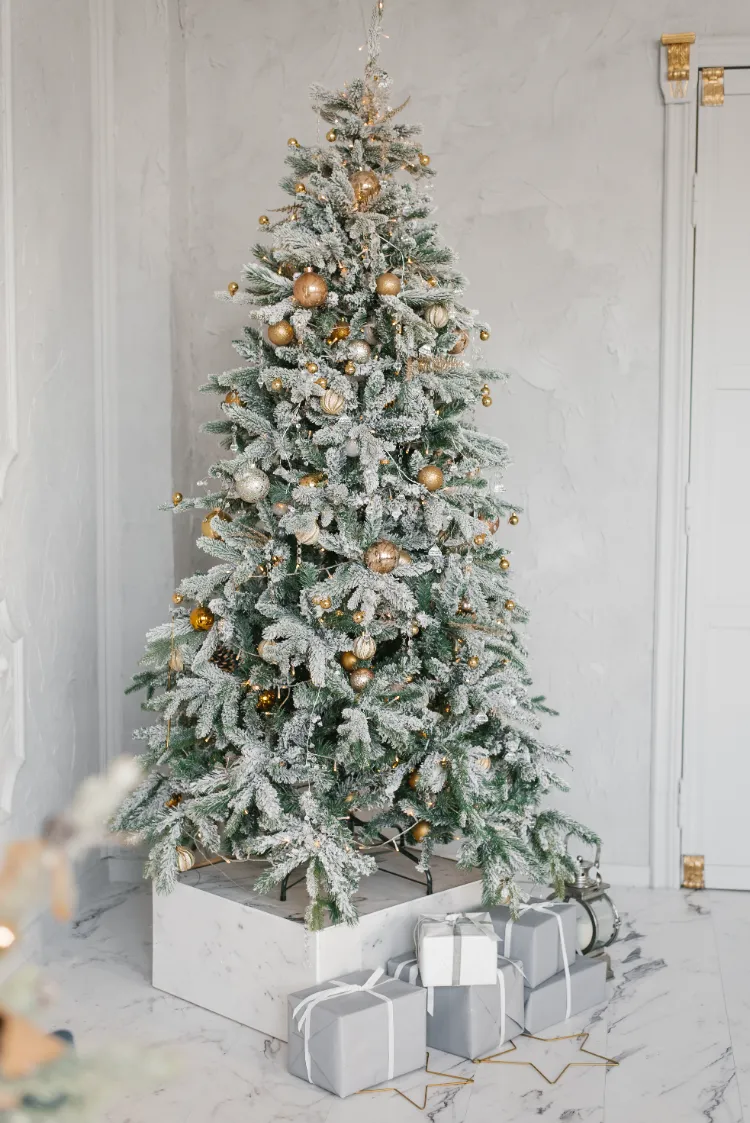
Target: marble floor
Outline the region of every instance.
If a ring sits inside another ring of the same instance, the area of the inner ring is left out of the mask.
[[[614,974],[609,1001],[546,1035],[590,1032],[587,1048],[618,1061],[619,1066],[571,1067],[556,1085],[547,1084],[530,1065],[475,1065],[445,1054],[432,1054],[430,1065],[448,1076],[411,1075],[394,1083],[407,1094],[421,1101],[425,1083],[474,1078],[472,1082],[429,1089],[424,1116],[442,1123],[510,1123],[538,1118],[569,1123],[750,1123],[750,973],[747,968],[750,893],[656,891],[627,889],[614,894],[624,916],[621,940],[611,949]],[[55,1024],[73,1029],[81,1051],[98,1046],[104,1038],[168,1044],[177,1050],[181,1067],[177,1076],[150,1094],[134,1094],[112,1107],[101,1123],[346,1123],[399,1123],[417,1119],[415,1108],[396,1093],[369,1093],[340,1101],[286,1074],[285,1044],[155,990],[149,983],[150,896],[144,887],[115,888],[81,916],[71,932],[55,940],[48,951],[47,975],[60,985]],[[552,1079],[568,1062],[597,1060],[577,1053],[579,1039],[546,1044],[519,1039],[519,1051],[506,1059],[532,1062]]]

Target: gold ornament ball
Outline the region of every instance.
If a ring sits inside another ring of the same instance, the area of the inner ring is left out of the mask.
[[[214,508],[206,514],[201,523],[202,536],[214,539],[221,539],[221,534],[212,527],[211,522],[214,517],[218,517],[222,521],[232,522],[231,517],[225,512],[218,508]]]
[[[282,346],[289,345],[295,338],[294,330],[291,324],[288,320],[283,320],[268,326],[268,340],[275,346]]]
[[[486,534],[482,533],[474,536],[474,539],[473,539],[475,546],[480,547],[485,544],[486,538]]]
[[[232,281],[227,286],[229,294],[233,296],[239,291],[239,285],[236,281]]]
[[[365,619],[365,612],[361,610],[358,610],[353,613],[352,618],[353,622],[357,624],[363,623]]]
[[[411,635],[415,637],[419,634],[420,630],[419,625],[415,622],[413,622],[410,627]]]
[[[203,606],[197,606],[190,612],[190,623],[194,630],[202,631],[206,631],[210,630],[214,622],[214,616],[210,609]]]
[[[430,162],[430,156],[424,153],[420,153],[419,157],[419,161],[420,165],[424,167],[429,166]]]
[[[349,681],[353,690],[359,692],[365,688],[374,677],[373,672],[368,668],[356,668],[349,676]]]
[[[443,707],[443,713],[447,715],[451,714],[451,705],[447,702]]]
[[[401,290],[402,285],[401,280],[398,276],[390,272],[386,272],[377,276],[376,283],[376,290],[379,295],[398,295]]]
[[[353,651],[346,651],[341,653],[340,662],[343,669],[348,672],[354,671],[358,665],[358,661]]]
[[[415,789],[417,786],[420,776],[419,770],[414,770],[409,773],[407,781],[410,788]]]
[[[399,549],[399,556],[398,565],[406,565],[411,564],[413,559],[410,553],[403,549]]]
[[[288,147],[298,148],[299,144],[298,140],[294,137],[289,137],[287,143]]]
[[[427,465],[420,469],[417,475],[418,482],[424,486],[428,491],[433,492],[441,488],[444,483],[444,475],[441,469],[435,465]]]
[[[330,598],[326,596],[318,601],[319,605],[324,611],[330,610],[332,606],[332,602]]]
[[[321,408],[324,413],[331,416],[337,416],[344,412],[345,400],[344,396],[333,390],[327,389],[323,395],[321,401]]]
[[[343,321],[339,321],[334,326],[328,338],[328,343],[334,343],[348,338],[350,331],[349,325]]]
[[[377,175],[371,170],[361,170],[353,174],[350,178],[350,183],[356,199],[358,203],[365,202],[377,195],[380,190],[380,181]]]
[[[323,389],[327,389],[328,385],[326,377],[320,377],[315,380],[315,384],[319,386]]]
[[[182,502],[183,498],[183,494],[179,491],[175,491],[172,496],[172,501],[174,506],[178,505]]]
[[[430,834],[431,828],[430,824],[425,821],[420,821],[415,824],[410,833],[416,842],[419,843]]]
[[[326,280],[316,272],[306,271],[299,276],[294,283],[293,290],[293,296],[302,307],[309,308],[317,307],[325,303],[328,293],[328,286]]]
[[[504,604],[505,609],[510,612],[515,609],[515,602],[511,599],[507,599]]]
[[[313,545],[318,542],[320,534],[320,526],[316,523],[308,529],[299,530],[295,532],[295,537],[299,545]]]
[[[490,337],[490,331],[486,329],[481,329],[479,334],[482,341],[487,341]]]
[[[239,394],[236,390],[232,390],[227,393],[224,400],[224,404],[231,405],[242,405],[242,400]]]
[[[350,375],[355,375],[357,369],[355,363],[351,360],[346,362],[344,369],[345,374]]]
[[[349,354],[351,359],[356,362],[363,363],[369,361],[371,354],[371,346],[366,340],[355,340],[349,346]]]
[[[519,517],[514,511],[509,517],[508,521],[510,525],[517,525],[519,522]]]
[[[283,517],[287,513],[289,509],[289,505],[288,503],[281,501],[273,503],[272,508],[273,512],[279,517]]]
[[[263,690],[258,693],[256,705],[256,709],[260,711],[268,711],[273,707],[275,699],[275,693],[271,690]]]
[[[491,766],[491,758],[487,756],[478,759],[477,763],[479,767],[488,770]]]
[[[310,374],[314,374],[318,372],[318,367],[316,363],[311,361],[306,363],[306,369]]]
[[[173,604],[178,605],[182,603],[184,599],[183,595],[177,592],[172,595],[172,600]]]
[[[503,570],[508,570],[510,567],[510,560],[506,557],[502,557],[499,563],[499,567]]]
[[[436,287],[438,283],[437,279],[433,276],[427,276],[427,282],[430,287]]]
[[[264,214],[260,215],[258,221],[258,225],[265,226],[269,224],[269,217]]]
[[[473,669],[476,669],[479,665],[479,658],[475,655],[468,658],[468,666]]]
[[[330,129],[326,134],[326,138],[331,144],[337,140],[337,134],[335,129]]]
[[[306,193],[306,188],[303,182],[297,182],[294,187],[295,193],[300,194]]]
[[[483,395],[481,399],[481,404],[485,407],[490,407],[492,404],[492,399],[490,395]]]
[[[194,866],[195,860],[194,853],[187,848],[179,845],[176,848],[176,859],[179,872],[184,873],[189,871]]]
[[[469,342],[469,334],[464,330],[458,330],[456,334],[457,336],[453,347],[450,352],[450,354],[455,355],[462,353],[466,348]]]
[[[275,377],[270,384],[270,390],[277,392],[283,390],[283,380],[279,377]]]
[[[369,634],[364,634],[356,638],[353,645],[352,650],[357,659],[364,661],[368,661],[372,659],[376,652],[376,644],[373,638]]]
[[[365,564],[374,572],[382,574],[390,573],[399,564],[399,548],[392,542],[388,540],[379,540],[368,547],[364,556]]]

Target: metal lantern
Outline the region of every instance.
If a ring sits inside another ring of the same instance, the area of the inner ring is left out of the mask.
[[[587,860],[580,856],[576,858],[577,875],[574,881],[565,885],[565,899],[575,901],[577,912],[577,939],[579,951],[585,955],[611,945],[616,940],[621,923],[618,910],[608,894],[609,884],[604,882],[599,869],[601,846],[597,845],[594,862]]]

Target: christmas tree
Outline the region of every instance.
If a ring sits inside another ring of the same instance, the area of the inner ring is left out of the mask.
[[[166,891],[198,852],[266,860],[258,887],[267,892],[298,867],[306,867],[309,924],[356,919],[352,898],[384,836],[421,847],[419,868],[427,871],[435,847],[459,839],[458,863],[482,871],[485,902],[518,901],[518,877],[560,885],[572,871],[564,849],[567,832],[594,837],[555,809],[539,809],[543,796],[565,786],[555,770],[567,755],[537,739],[543,699],[532,696],[520,628],[527,616],[510,591],[507,538],[519,517],[482,472],[500,475],[508,450],[471,423],[474,407],[491,404],[489,383],[498,373],[471,361],[490,331],[464,304],[455,255],[439,239],[426,186],[434,172],[418,140],[420,128],[398,122],[403,105],[392,105],[390,79],[378,65],[383,2],[372,13],[365,76],[334,92],[313,86],[312,101],[326,131],[323,145],[288,140],[287,205],[258,220],[270,242],[257,245],[240,284],[230,283],[225,298],[250,310],[251,323],[235,346],[243,365],[212,378],[206,389],[222,396],[221,418],[205,427],[219,436],[229,456],[211,466],[212,493],[193,500],[174,494],[176,511],[205,510],[200,545],[216,564],[180,582],[170,623],[153,629],[134,689],[144,687],[159,721],[145,732],[147,780],[122,808],[116,826],[139,833],[150,842],[149,875]]]

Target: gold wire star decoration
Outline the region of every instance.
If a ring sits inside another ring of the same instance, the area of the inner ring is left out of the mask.
[[[391,1092],[396,1093],[419,1110],[424,1111],[426,1107],[429,1091],[434,1088],[441,1087],[465,1086],[474,1082],[474,1077],[458,1077],[453,1074],[446,1073],[430,1069],[429,1064],[430,1055],[429,1050],[426,1055],[425,1074],[447,1077],[446,1081],[427,1083],[424,1089],[423,1100],[421,1104],[399,1089],[394,1087],[379,1087],[364,1089],[355,1094],[380,1093]]]
[[[507,1060],[498,1059],[518,1051],[515,1042],[511,1041],[508,1048],[502,1051],[473,1061],[477,1064],[490,1064],[524,1066],[530,1067],[550,1085],[556,1084],[569,1069],[575,1067],[619,1067],[619,1061],[605,1057],[590,1050],[585,1047],[590,1035],[587,1031],[583,1033],[546,1038],[528,1034],[522,1035],[525,1039],[547,1043],[568,1040],[581,1040],[578,1052],[597,1059],[593,1061],[573,1061],[566,1064],[553,1080],[547,1076],[533,1061]]]

